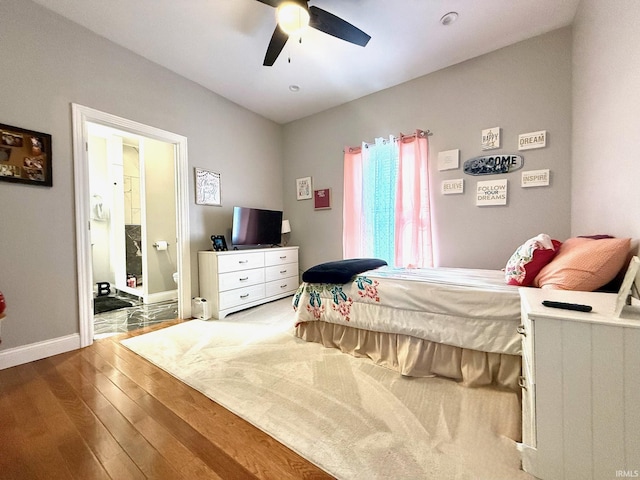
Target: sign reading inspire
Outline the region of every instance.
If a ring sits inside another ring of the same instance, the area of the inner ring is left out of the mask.
[[[481,156],[470,159],[465,162],[463,167],[464,173],[472,175],[481,175],[502,174],[511,172],[522,168],[524,161],[523,157],[519,155],[491,155],[487,156]]]
[[[543,170],[539,170],[523,172],[522,171],[521,184],[522,187],[528,187],[547,186],[549,185],[550,171],[548,168]]]
[[[497,205],[506,205],[507,201],[507,182],[506,178],[501,180],[485,181],[477,181],[476,202],[476,206]]]

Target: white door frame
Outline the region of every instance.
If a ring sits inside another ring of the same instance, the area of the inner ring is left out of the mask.
[[[142,136],[173,144],[175,148],[176,169],[177,267],[179,274],[178,290],[179,308],[179,318],[191,318],[191,285],[189,235],[188,169],[187,138],[182,136],[80,105],[73,103],[72,109],[76,229],[79,318],[80,347],[92,345],[94,335],[93,312],[93,273],[90,232],[90,199],[89,168],[87,147],[88,143],[87,122],[96,123]]]

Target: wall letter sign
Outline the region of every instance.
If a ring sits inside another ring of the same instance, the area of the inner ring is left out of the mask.
[[[547,136],[546,131],[538,131],[519,135],[518,140],[518,150],[525,150],[546,147],[546,138]]]
[[[442,194],[446,195],[451,194],[459,194],[464,193],[464,179],[460,178],[461,179],[446,180],[442,182]]]
[[[507,179],[502,180],[484,181],[477,181],[476,206],[499,205],[506,205],[507,201]]]
[[[500,127],[493,127],[495,128],[486,129],[482,131],[482,139],[481,146],[482,150],[487,150],[500,148]]]
[[[464,173],[471,175],[487,175],[508,173],[519,169],[523,167],[524,161],[523,157],[519,155],[491,155],[487,156],[481,156],[470,159],[465,162],[463,167]]]

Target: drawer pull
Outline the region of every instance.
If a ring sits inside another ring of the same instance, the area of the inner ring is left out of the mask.
[[[287,284],[280,285],[280,288],[282,289],[287,288],[288,284]]]
[[[526,330],[524,326],[525,325],[519,325],[517,328],[517,333],[526,337]]]
[[[285,256],[280,256],[279,258],[284,260],[285,259],[287,258],[286,254]]]
[[[242,299],[249,297],[249,296],[248,292],[247,294],[240,295],[240,298],[244,298]]]
[[[240,280],[238,281],[245,281],[249,279],[249,277],[243,277],[238,279]]]
[[[284,274],[287,273],[287,270],[284,270],[280,271],[280,274]]]
[[[239,260],[238,263],[243,264],[247,263],[250,261],[248,260]]]
[[[524,376],[519,376],[518,379],[518,384],[522,389],[527,390],[526,380]]]

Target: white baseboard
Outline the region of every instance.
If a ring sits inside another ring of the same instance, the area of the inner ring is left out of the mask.
[[[80,334],[74,334],[10,349],[4,351],[0,351],[0,370],[27,363],[55,355],[78,349],[80,348]]]

